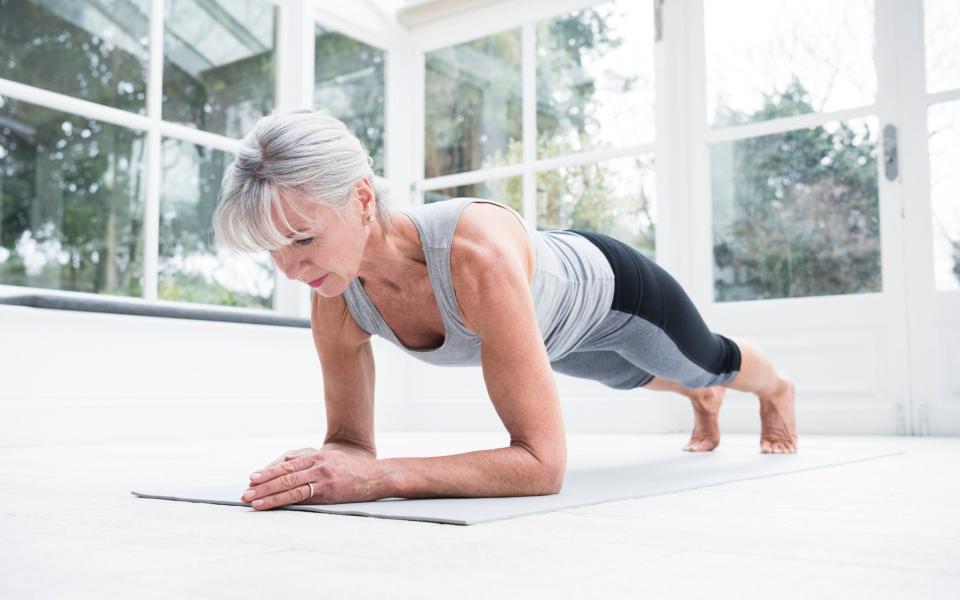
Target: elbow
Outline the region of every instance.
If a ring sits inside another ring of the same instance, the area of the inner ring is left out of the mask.
[[[544,479],[545,483],[541,495],[551,495],[561,493],[563,482],[565,469],[552,469]]]
[[[542,476],[540,480],[543,486],[541,495],[551,495],[560,493],[562,489],[566,468],[566,459],[565,452],[560,452],[559,456],[555,456],[553,460],[545,464],[541,464],[541,469]]]
[[[550,495],[559,493],[562,487],[566,469],[566,447],[565,443],[535,446],[514,438],[510,445],[522,447],[531,456],[531,481],[535,482],[534,486],[536,495]]]

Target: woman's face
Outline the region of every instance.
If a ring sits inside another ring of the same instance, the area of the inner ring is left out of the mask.
[[[323,203],[310,201],[294,195],[281,196],[280,204],[284,215],[291,226],[302,233],[298,235],[290,233],[274,210],[272,218],[279,230],[290,237],[292,243],[270,253],[273,260],[287,278],[300,281],[314,288],[317,293],[325,297],[334,297],[341,294],[359,270],[367,240],[371,227],[364,226],[364,222],[373,209],[373,190],[365,179],[355,185],[352,196],[342,215]],[[299,216],[296,211],[290,209],[291,203],[296,203],[300,211],[309,217],[309,221]]]

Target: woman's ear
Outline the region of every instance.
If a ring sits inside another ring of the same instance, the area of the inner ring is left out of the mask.
[[[369,178],[365,177],[354,183],[354,190],[361,206],[361,215],[365,214],[369,215],[374,213],[376,198],[372,185]]]

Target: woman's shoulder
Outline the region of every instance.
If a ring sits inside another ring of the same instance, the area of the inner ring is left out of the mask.
[[[360,345],[370,339],[371,334],[360,327],[347,307],[344,293],[331,297],[325,297],[315,292],[311,292],[312,299],[311,322],[314,338],[317,343],[352,347]]]
[[[457,297],[462,319],[469,329],[478,332],[474,317],[488,310],[513,289],[518,294],[529,295],[533,280],[535,267],[535,250],[525,228],[516,215],[498,205],[476,202],[465,207],[457,224],[450,252],[451,278]],[[526,278],[526,286],[522,286],[522,277]]]
[[[487,256],[506,252],[511,258],[519,260],[524,267],[528,282],[532,284],[535,266],[535,249],[519,214],[506,205],[486,202],[471,202],[465,206],[460,215],[454,234],[451,250],[451,265],[458,259],[469,260],[470,255]]]

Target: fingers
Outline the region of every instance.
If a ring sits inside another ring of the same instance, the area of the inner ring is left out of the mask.
[[[267,510],[282,506],[304,502],[310,499],[310,487],[306,481],[291,488],[274,494],[263,495],[264,492],[255,490],[255,496],[244,496],[243,502],[251,502],[255,510]]]
[[[258,484],[264,483],[286,473],[290,473],[304,469],[316,463],[320,451],[313,449],[303,449],[304,453],[291,459],[285,459],[282,461],[275,461],[265,468],[250,475],[251,483]]]
[[[288,451],[279,458],[276,459],[267,465],[267,467],[273,466],[317,450],[314,448],[300,448],[302,449]]]
[[[255,509],[267,509],[303,501],[310,498],[310,488],[306,484],[317,479],[311,469],[320,459],[320,452],[315,452],[273,465],[251,475],[251,486],[244,494],[240,501],[247,503],[252,503]]]

